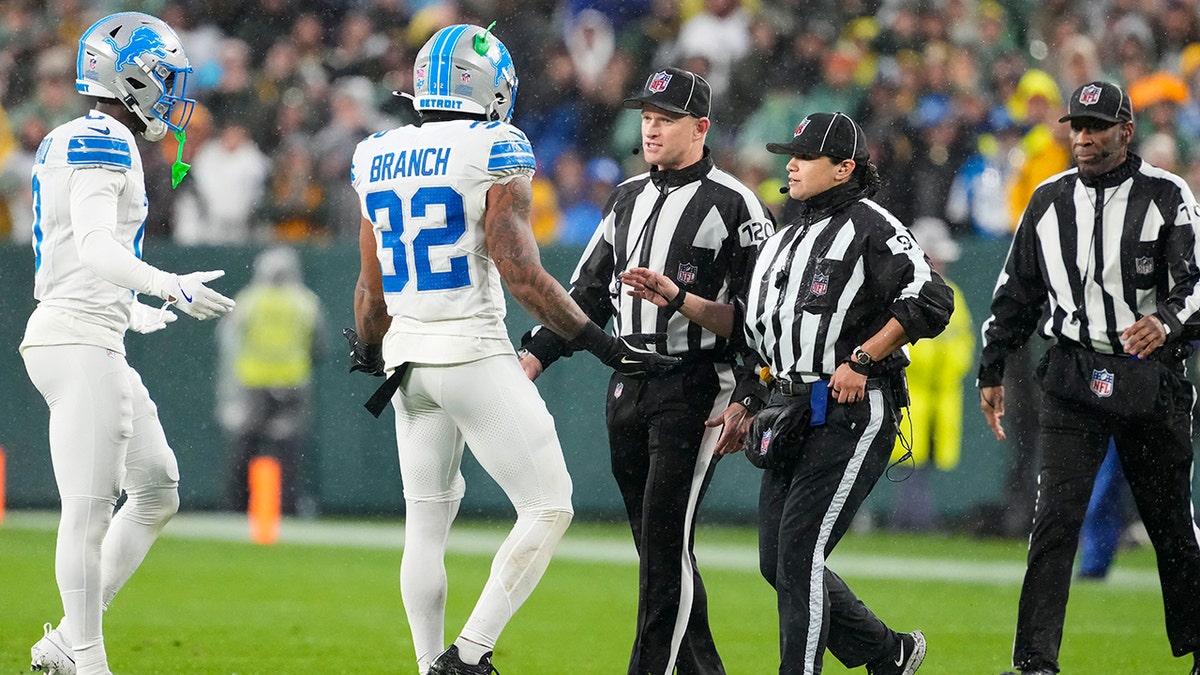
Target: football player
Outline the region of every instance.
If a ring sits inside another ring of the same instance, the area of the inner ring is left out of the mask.
[[[131,12],[107,16],[86,30],[79,42],[76,89],[94,100],[91,112],[51,131],[40,144],[32,174],[35,215],[33,239],[37,307],[30,317],[20,349],[30,378],[49,405],[49,445],[62,510],[54,566],[65,615],[56,628],[46,623],[43,637],[31,648],[32,668],[49,673],[89,675],[109,673],[102,631],[102,613],[142,561],[152,543],[178,508],[178,466],[140,375],[125,361],[124,332],[154,332],[176,319],[168,304],[198,319],[211,319],[231,309],[233,301],[205,285],[224,273],[212,271],[175,275],[141,261],[147,201],[142,162],[133,134],[158,142],[172,130],[182,135],[195,101],[186,97],[187,75],[191,69],[180,41],[170,27],[155,17]],[[161,307],[142,304],[136,294],[154,295],[166,301]],[[128,499],[115,516],[112,512],[123,489]]]
[[[504,323],[505,303],[501,282],[532,315],[580,349],[589,350],[611,366],[627,372],[657,371],[678,361],[613,337],[590,321],[542,265],[529,221],[535,158],[527,137],[510,123],[519,82],[508,50],[490,31],[474,25],[455,25],[436,32],[418,53],[414,63],[414,101],[421,123],[381,132],[360,142],[353,157],[352,181],[361,201],[361,269],[354,300],[357,334],[348,329],[355,369],[388,377],[399,390],[392,398],[406,509],[405,543],[401,566],[401,589],[421,674],[490,674],[492,651],[503,628],[536,586],[572,517],[571,484],[552,419],[541,397],[520,367]],[[447,582],[443,561],[447,538],[465,490],[460,465],[465,443],[511,501],[517,513],[516,523],[494,558],[489,579],[461,634],[444,652],[444,616]]]

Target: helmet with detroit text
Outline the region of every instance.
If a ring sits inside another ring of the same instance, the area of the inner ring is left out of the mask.
[[[487,120],[511,121],[518,85],[518,80],[510,53],[503,43],[487,29],[474,25],[458,24],[439,30],[422,47],[414,62],[414,107],[421,111],[445,111],[484,115]]]
[[[157,141],[165,137],[168,131],[182,131],[187,125],[196,101],[186,97],[187,74],[192,71],[180,39],[166,23],[155,17],[138,12],[125,12],[110,15],[96,22],[80,37],[77,64],[76,90],[86,96],[117,100],[138,117],[147,127],[141,134],[148,140]]]

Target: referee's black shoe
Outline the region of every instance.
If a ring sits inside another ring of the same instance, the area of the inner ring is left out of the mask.
[[[1194,664],[1192,670],[1190,671],[1190,675],[1200,675],[1200,651],[1193,652]]]
[[[458,647],[453,644],[435,659],[428,672],[428,675],[494,675],[500,675],[491,662],[492,652],[490,651],[483,655],[478,664],[473,665],[464,663],[460,657]]]
[[[924,659],[926,652],[926,641],[923,634],[919,629],[910,633],[899,634],[900,640],[900,648],[898,654],[885,657],[867,666],[868,675],[912,675],[917,672]]]

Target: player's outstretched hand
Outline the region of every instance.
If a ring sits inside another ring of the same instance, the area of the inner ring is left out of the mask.
[[[385,375],[384,360],[382,356],[382,344],[371,344],[361,341],[354,328],[345,328],[342,332],[349,344],[351,364],[349,373],[363,372],[369,375],[379,377]]]
[[[200,320],[215,318],[231,310],[236,305],[233,300],[206,286],[206,283],[221,277],[225,274],[223,270],[196,272],[177,276],[177,289],[171,293],[175,306],[188,315]]]
[[[602,362],[624,375],[635,377],[658,374],[671,370],[679,364],[681,358],[660,354],[647,346],[665,338],[665,334],[640,334],[617,338],[610,335],[594,323],[589,322],[581,333],[573,341],[576,346],[592,353]]]
[[[140,302],[135,299],[130,310],[130,316],[129,329],[139,333],[145,334],[155,332],[164,328],[170,323],[176,321],[178,317],[175,313],[169,310],[167,305],[157,308]]]

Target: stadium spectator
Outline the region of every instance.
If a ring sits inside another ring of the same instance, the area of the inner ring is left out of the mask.
[[[750,47],[750,14],[742,5],[741,0],[704,0],[702,11],[684,21],[681,26],[677,44],[678,54],[681,60],[699,55],[709,60],[711,69],[707,76],[712,86],[714,97],[719,100],[725,96],[733,64],[747,53]]]
[[[332,238],[328,228],[329,217],[327,213],[323,188],[315,177],[315,161],[311,149],[302,137],[290,139],[275,157],[271,173],[261,205],[256,214],[272,232],[274,239],[285,242],[296,242],[308,240],[328,241]]]
[[[239,244],[262,238],[253,217],[263,198],[271,161],[258,148],[245,126],[235,117],[215,129],[213,137],[200,145],[192,162],[189,179],[175,200],[173,237],[176,242],[185,245]]]
[[[976,152],[968,157],[955,176],[946,201],[946,219],[961,233],[971,232],[980,237],[1006,239],[1010,238],[1016,216],[1010,212],[1006,191],[1014,171],[1022,131],[1002,106],[995,106],[989,115],[986,132],[976,138]]]

